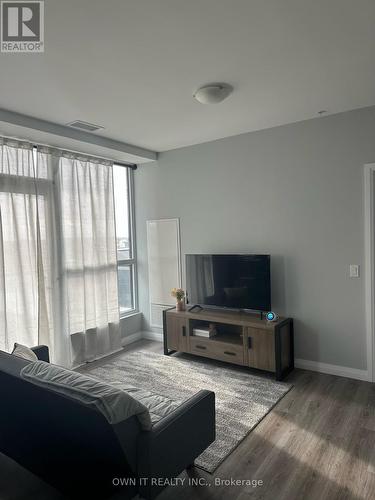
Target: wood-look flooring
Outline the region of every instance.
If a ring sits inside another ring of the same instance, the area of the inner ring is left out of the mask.
[[[179,478],[183,484],[166,489],[157,500],[242,500],[246,499],[279,500],[346,500],[375,499],[375,384],[295,369],[286,380],[295,386],[244,440],[212,475],[195,468],[188,472],[184,472]],[[63,498],[51,488],[6,457],[0,455],[0,500],[22,500],[26,499],[57,500]],[[128,346],[125,351],[139,349],[162,352],[161,343],[141,341]],[[263,482],[261,486],[252,487],[250,480]],[[193,486],[191,479],[200,480],[201,486]],[[241,484],[227,484],[231,480],[240,480]],[[220,485],[216,484],[220,480],[225,482]]]

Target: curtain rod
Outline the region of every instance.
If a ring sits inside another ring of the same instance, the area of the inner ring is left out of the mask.
[[[106,158],[92,154],[84,153],[83,152],[70,150],[66,148],[57,147],[40,144],[30,143],[33,147],[38,148],[38,146],[45,147],[50,147],[58,150],[65,151],[76,154],[81,154],[85,156],[96,158],[100,160],[102,159],[103,160],[113,162],[113,164],[123,167],[133,169],[131,170],[135,170],[137,169],[137,165],[136,164],[126,163],[114,160],[115,159],[110,158]]]
[[[82,151],[78,151],[70,150],[66,148],[57,147],[46,144],[35,143],[28,140],[9,136],[1,135],[4,139],[19,141],[29,143],[33,148],[44,147],[52,148],[71,153],[77,154],[81,154],[85,156],[92,156],[90,157],[101,159],[112,162],[117,165],[122,167],[129,168],[133,170],[137,170],[137,164],[128,163],[117,161],[111,158],[106,158],[92,154],[84,153]]]
[[[137,164],[128,164],[111,160],[115,164],[122,167],[131,168],[133,170],[137,170]]]

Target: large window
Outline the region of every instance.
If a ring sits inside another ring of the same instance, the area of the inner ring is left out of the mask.
[[[118,281],[120,316],[125,316],[133,312],[137,309],[136,283],[136,262],[133,225],[134,219],[132,188],[133,184],[132,169],[114,164],[113,171],[116,225],[117,250],[118,268]]]

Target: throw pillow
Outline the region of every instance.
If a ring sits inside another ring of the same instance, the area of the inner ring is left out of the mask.
[[[13,348],[12,354],[27,360],[35,361],[39,360],[38,359],[35,353],[29,348],[28,347],[21,344],[15,343],[14,346],[14,350]]]

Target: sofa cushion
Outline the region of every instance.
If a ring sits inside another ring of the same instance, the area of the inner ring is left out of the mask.
[[[169,399],[164,396],[139,388],[128,386],[123,386],[123,390],[129,394],[135,399],[140,402],[148,409],[151,419],[153,425],[176,409],[181,405],[183,401],[177,401]]]
[[[27,360],[34,361],[38,360],[38,358],[34,352],[28,347],[24,345],[17,343],[15,343],[13,348],[12,355],[17,355],[17,356]]]
[[[21,370],[21,377],[36,385],[44,387],[62,394],[76,400],[85,405],[90,406],[94,406],[106,419],[111,424],[117,424],[125,420],[134,415],[136,415],[143,429],[148,431],[152,426],[149,412],[147,407],[122,390],[102,382],[98,380],[58,366],[41,361],[31,362]]]

